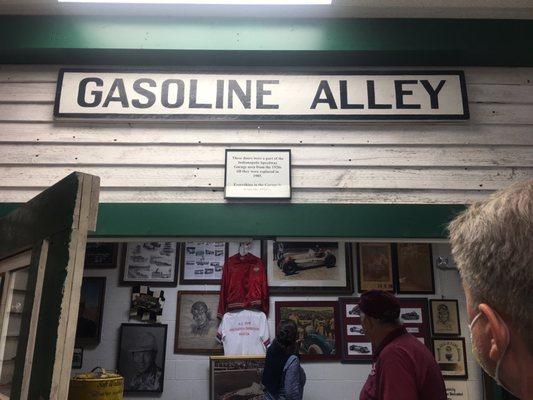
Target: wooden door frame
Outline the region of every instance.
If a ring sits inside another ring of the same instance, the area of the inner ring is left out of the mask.
[[[44,290],[36,293],[28,302],[33,311],[38,310],[38,316],[32,316],[33,328],[30,320],[23,320],[22,331],[28,333],[19,343],[11,399],[67,399],[83,270],[83,264],[87,232],[96,230],[99,190],[99,178],[91,175],[75,172],[65,178],[22,206],[0,220],[0,260],[26,250],[32,250],[32,259],[29,284],[36,284],[39,276]],[[32,349],[39,348],[38,354],[26,353],[26,349]],[[42,262],[42,251],[46,248],[46,263]],[[27,388],[20,393],[23,381]]]

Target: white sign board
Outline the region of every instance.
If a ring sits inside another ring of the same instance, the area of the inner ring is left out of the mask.
[[[466,381],[445,381],[446,390],[447,396],[447,400],[468,400],[468,393]]]
[[[290,150],[226,150],[225,189],[225,198],[267,198],[278,199],[282,198],[289,199],[291,196],[291,176],[290,172],[291,162],[291,155]]]
[[[469,118],[465,79],[462,71],[373,71],[313,73],[305,72],[279,73],[228,73],[206,72],[176,73],[171,71],[63,69],[59,72],[54,113],[55,119],[168,120],[312,120],[320,121],[343,120],[461,120]]]

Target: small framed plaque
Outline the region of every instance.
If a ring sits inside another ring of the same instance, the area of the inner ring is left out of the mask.
[[[291,199],[291,150],[235,150],[227,149],[225,161],[225,198],[246,199],[258,198],[263,199]]]

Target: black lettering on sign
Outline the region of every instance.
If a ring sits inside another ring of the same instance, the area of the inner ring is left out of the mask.
[[[110,102],[120,102],[123,108],[128,108],[129,106],[126,92],[123,79],[117,77],[114,81],[110,89],[107,97],[102,106],[107,108]],[[115,97],[115,92],[118,92]]]
[[[189,104],[189,108],[199,108],[208,109],[212,108],[212,104],[206,103],[197,103],[197,98],[198,80],[196,79],[191,79],[190,84]]]
[[[246,80],[246,94],[241,88],[236,80],[229,80],[228,85],[228,108],[233,109],[233,95],[236,94],[245,109],[251,109],[251,80]]]
[[[103,87],[103,80],[99,78],[93,77],[88,77],[90,78],[85,78],[80,81],[78,91],[77,102],[79,106],[84,107],[96,107],[100,104],[102,97],[102,92],[94,90],[90,92],[93,97],[93,102],[86,102],[86,91],[88,83],[94,83],[98,87]]]
[[[431,84],[428,80],[421,80],[421,82],[423,86],[426,90],[430,97],[431,107],[433,109],[438,109],[439,107],[439,102],[438,95],[442,88],[446,82],[446,80],[441,80],[438,85],[437,88],[433,88]]]
[[[345,80],[340,80],[340,93],[341,105],[341,109],[363,109],[365,105],[361,104],[349,104],[348,102],[348,98],[347,81]]]
[[[279,105],[275,104],[264,104],[264,97],[272,94],[272,90],[266,90],[263,85],[268,85],[279,84],[279,80],[258,80],[256,83],[256,109],[279,109]]]
[[[413,95],[413,90],[405,90],[403,86],[406,85],[415,85],[419,82],[416,80],[395,80],[394,82],[395,86],[396,106],[397,109],[420,109],[422,105],[418,104],[404,104],[404,96],[408,96]]]
[[[315,110],[319,102],[320,103],[327,103],[331,109],[336,109],[338,108],[333,95],[331,89],[327,80],[321,80],[318,87],[314,98],[310,108]],[[321,98],[323,93],[327,97]]]
[[[136,79],[133,85],[133,88],[135,92],[146,98],[146,102],[142,102],[136,98],[132,100],[132,107],[143,109],[151,107],[155,104],[156,98],[155,94],[149,90],[141,86],[142,84],[146,84],[150,87],[156,87],[156,82],[152,79],[146,78]]]
[[[390,104],[378,104],[376,103],[375,92],[375,82],[372,80],[367,80],[367,84],[368,104],[369,102],[368,108],[371,109],[392,109],[392,105]]]
[[[161,102],[164,107],[169,108],[177,108],[181,107],[184,103],[184,98],[185,86],[183,80],[175,79],[168,79],[163,82],[162,86],[161,97]],[[169,89],[170,85],[176,85],[177,93],[175,102],[171,103],[169,99]]]
[[[224,99],[224,80],[217,80],[217,88],[216,107],[218,109],[222,109],[224,105],[223,101]]]

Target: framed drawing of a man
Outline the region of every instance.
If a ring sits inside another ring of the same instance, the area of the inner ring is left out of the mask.
[[[434,336],[435,335],[460,335],[460,321],[458,307],[458,300],[452,299],[432,299],[430,301],[431,323]]]
[[[167,330],[167,325],[157,324],[128,324],[121,324],[118,365],[118,371],[124,378],[124,392],[148,392],[163,393],[166,344]]]
[[[358,288],[359,292],[369,291],[375,289],[390,291],[394,291],[392,249],[390,243],[359,243],[358,250]]]
[[[216,334],[219,322],[216,316],[219,298],[219,291],[179,291],[177,297],[177,306],[176,327],[174,347],[174,352],[184,354],[203,354],[214,355],[223,353],[221,344],[216,340]]]

